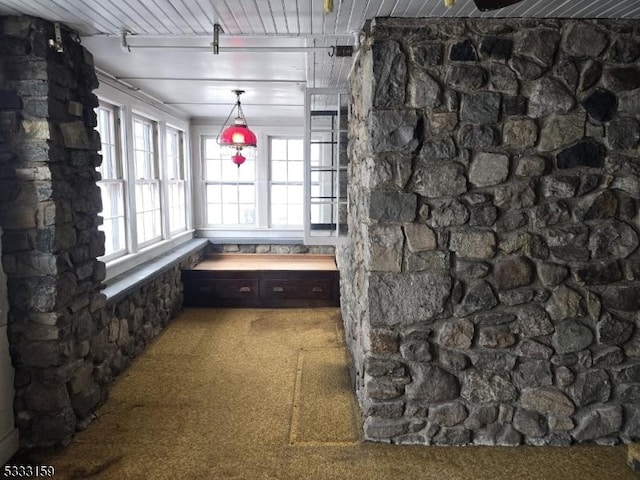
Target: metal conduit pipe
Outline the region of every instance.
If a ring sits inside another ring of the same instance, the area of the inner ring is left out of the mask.
[[[248,46],[220,46],[220,53],[231,52],[252,53],[250,52],[265,53],[291,53],[300,52],[304,53],[312,51],[323,50],[330,52],[335,48],[331,46],[287,47],[270,47]],[[169,51],[173,50],[185,50],[211,52],[212,50],[211,46],[204,46],[152,45],[134,45],[128,44],[122,48],[124,52],[140,49]],[[127,51],[124,47],[128,49]]]

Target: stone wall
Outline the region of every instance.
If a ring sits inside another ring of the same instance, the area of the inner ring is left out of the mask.
[[[132,291],[109,300],[102,312],[101,321],[96,333],[91,340],[91,348],[94,366],[92,375],[97,383],[106,391],[113,379],[127,367],[164,328],[183,306],[183,287],[180,270],[192,268],[204,259],[204,249],[191,255],[177,264],[147,280]],[[85,414],[84,418],[92,412],[88,409]]]
[[[102,291],[106,265],[96,259],[104,253],[104,234],[98,230],[102,206],[96,167],[101,163],[99,135],[95,130],[97,98],[92,92],[98,85],[91,55],[64,26],[62,32],[63,53],[49,46],[49,40],[55,37],[52,23],[28,17],[0,17],[0,226],[4,232],[2,239],[2,263],[8,279],[9,316],[8,323],[10,350],[15,371],[15,396],[14,408],[22,446],[64,445],[70,441],[76,430],[84,428],[93,418],[92,412],[105,401],[111,381],[146,345],[182,306],[180,267],[191,267],[202,258],[199,253],[151,279],[126,296],[108,302]]]
[[[247,253],[270,254],[334,254],[336,249],[332,246],[308,246],[300,244],[219,244],[213,243],[208,247],[209,253]]]
[[[350,125],[350,243],[338,250],[345,328],[353,362],[354,383],[364,415],[364,437],[375,441],[418,444],[557,445],[593,441],[606,445],[640,439],[640,268],[638,202],[640,195],[640,42],[638,22],[612,21],[441,19],[375,19],[351,74],[352,114]]]

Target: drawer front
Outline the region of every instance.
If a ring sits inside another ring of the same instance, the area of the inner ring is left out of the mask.
[[[332,281],[325,279],[284,280],[272,279],[266,279],[261,282],[261,291],[263,298],[303,299],[329,300],[332,295]]]
[[[188,297],[190,306],[230,307],[257,306],[259,302],[259,283],[257,279],[193,279],[185,289],[188,289],[189,293]]]

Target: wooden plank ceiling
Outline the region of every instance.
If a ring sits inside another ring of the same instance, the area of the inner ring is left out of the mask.
[[[154,96],[190,117],[224,117],[234,99],[229,90],[243,87],[247,92],[243,103],[247,117],[254,115],[267,123],[277,117],[301,117],[304,86],[335,87],[344,86],[352,60],[329,55],[331,46],[353,44],[355,32],[360,31],[366,20],[379,16],[415,17],[525,17],[590,18],[640,18],[640,2],[636,0],[525,0],[511,7],[484,13],[477,10],[472,0],[458,0],[452,8],[446,8],[442,0],[333,0],[333,11],[323,13],[323,0],[0,0],[0,15],[26,14],[62,22],[79,33],[83,42],[94,54],[99,68]],[[225,32],[220,36],[221,54],[214,59],[209,48],[214,24],[219,24]],[[132,47],[132,53],[124,53],[120,47],[120,32],[128,31],[127,41]],[[156,48],[136,49],[136,45]]]

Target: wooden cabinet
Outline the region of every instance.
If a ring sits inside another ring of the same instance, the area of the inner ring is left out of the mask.
[[[297,259],[296,263],[277,261],[276,257],[283,257],[274,255],[269,269],[264,268],[266,264],[256,258],[254,271],[243,263],[241,269],[232,269],[239,267],[238,263],[228,262],[229,258],[224,258],[226,265],[218,264],[207,264],[182,272],[184,287],[184,302],[186,307],[246,307],[250,308],[311,307],[339,306],[339,272],[335,269],[313,270],[305,270],[304,258]],[[243,257],[242,261],[251,265],[251,259],[246,258],[249,254],[234,256]],[[314,268],[314,263],[308,263],[307,268]],[[305,257],[303,254],[295,257]]]

